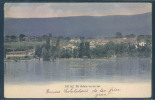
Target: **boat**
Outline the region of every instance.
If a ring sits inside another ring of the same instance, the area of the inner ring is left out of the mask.
[[[70,65],[71,68],[86,68],[97,67],[99,65],[97,64],[85,63],[87,64],[79,65]]]

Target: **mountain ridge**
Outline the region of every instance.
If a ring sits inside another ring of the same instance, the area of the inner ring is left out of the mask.
[[[152,33],[152,13],[144,13],[146,14],[128,15],[120,15],[100,16],[75,16],[65,17],[45,18],[5,18],[4,23],[4,29],[5,35],[15,35],[24,34],[30,36],[38,36],[47,35],[52,32],[53,36],[75,37],[79,37],[81,36],[88,37],[110,37],[115,36],[116,31],[117,32],[121,32],[124,35],[134,34],[137,35],[151,35]]]

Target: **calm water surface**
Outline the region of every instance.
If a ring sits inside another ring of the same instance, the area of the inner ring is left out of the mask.
[[[32,83],[30,84],[37,83],[41,83],[62,82],[66,81],[68,82],[85,81],[89,81],[94,82],[98,81],[103,82],[139,82],[150,81],[151,79],[151,59],[149,58],[115,58],[117,59],[97,60],[84,60],[82,61],[78,60],[74,61],[62,60],[54,62],[50,61],[26,61],[10,62],[6,62],[5,77],[5,83],[10,84],[16,84],[25,83],[23,84]],[[83,68],[71,68],[70,65],[83,65],[87,63],[89,63],[88,62],[92,64],[97,64],[99,65],[95,67]]]

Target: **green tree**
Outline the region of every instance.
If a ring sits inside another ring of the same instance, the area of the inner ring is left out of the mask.
[[[10,37],[11,41],[14,41],[12,42],[16,41],[16,36],[12,35]]]
[[[85,42],[85,55],[90,58],[91,57],[90,54],[90,46],[89,42]]]
[[[54,52],[55,52],[55,56],[58,57],[59,57],[60,53],[60,48],[59,43],[60,45],[60,39],[58,38],[56,42],[56,48]]]
[[[78,50],[77,49],[73,49],[73,57],[76,58],[78,57]]]
[[[10,36],[6,35],[4,39],[5,39],[5,42],[10,42]]]
[[[20,41],[24,41],[25,34],[24,36],[24,34],[20,34],[19,37]]]
[[[71,58],[72,56],[72,51],[68,49],[62,49],[60,55],[60,57],[65,58]]]
[[[122,38],[122,33],[118,32],[116,32],[116,38]]]
[[[48,37],[46,37],[46,48],[48,52],[50,49],[50,38]]]
[[[115,51],[116,55],[119,55],[117,56],[121,55],[122,57],[123,54],[127,54],[127,52],[128,44],[121,42],[123,43],[117,44],[115,44]]]
[[[105,47],[104,45],[97,45],[96,48],[92,49],[91,52],[92,57],[106,57],[106,53],[105,50],[106,52]]]
[[[126,38],[135,38],[137,36],[134,34],[129,34],[131,35],[126,35]]]
[[[128,55],[131,56],[136,56],[137,55],[137,51],[136,46],[130,43],[128,45]]]
[[[56,41],[56,42],[55,46],[52,45],[50,49],[51,55],[51,57],[53,61],[58,57],[60,56],[60,48],[59,43],[60,45],[60,40],[59,37]]]
[[[146,46],[138,46],[137,52],[138,50],[138,55],[144,57],[151,57],[152,51],[152,49],[147,46],[149,45],[144,45]]]
[[[42,51],[42,47],[41,49],[40,45],[37,45],[35,49],[35,56],[36,54],[39,58],[39,61],[41,56]]]
[[[85,47],[84,42],[81,42],[79,46],[79,56],[81,59],[84,55],[85,57]]]
[[[105,44],[105,52],[107,57],[111,57],[115,55],[115,44],[112,42],[107,42],[109,43]]]
[[[49,61],[50,59],[50,55],[46,48],[42,48],[42,53],[41,54],[43,58],[44,61]]]

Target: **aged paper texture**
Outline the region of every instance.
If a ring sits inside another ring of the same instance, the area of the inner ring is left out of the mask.
[[[5,54],[4,62],[5,66],[4,67],[4,93],[6,98],[148,98],[152,96],[151,89],[152,87],[151,82],[152,60],[152,3],[6,3],[4,7],[5,18],[4,23],[4,56]]]

